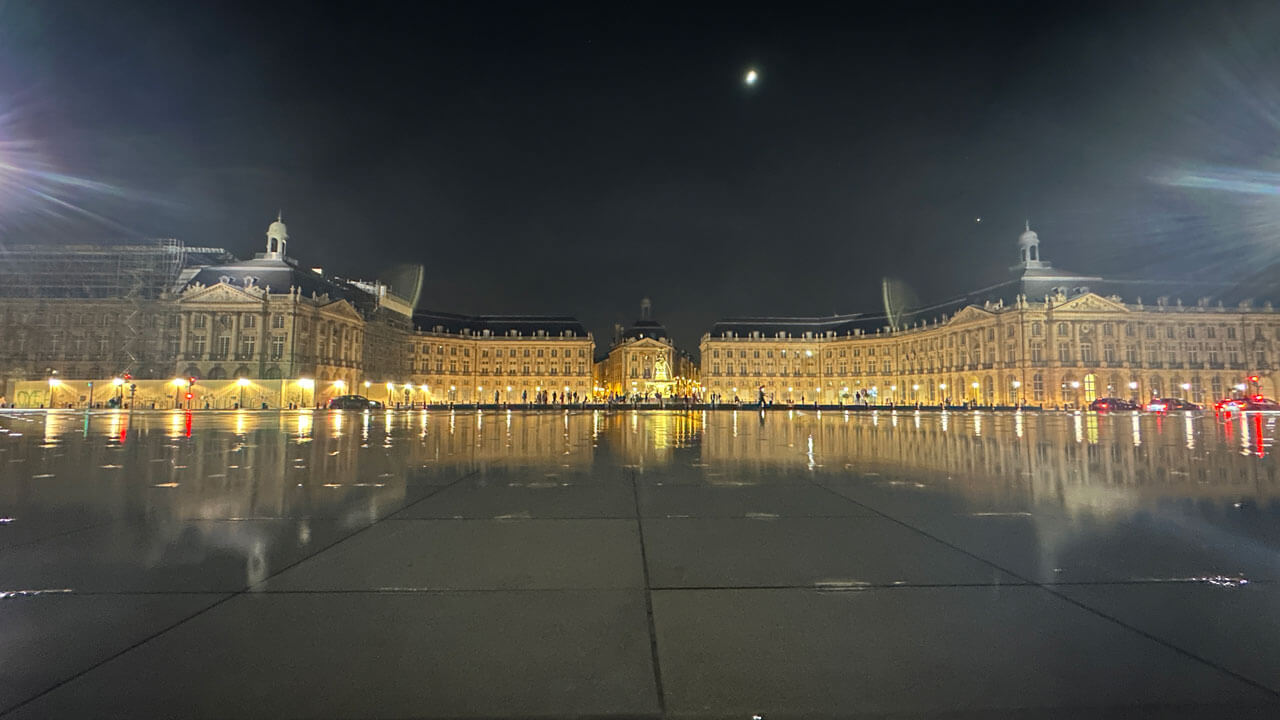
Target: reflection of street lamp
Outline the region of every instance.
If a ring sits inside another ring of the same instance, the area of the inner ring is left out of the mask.
[[[239,408],[244,409],[244,395],[245,389],[251,382],[246,378],[242,377],[237,379],[237,384],[240,389]]]

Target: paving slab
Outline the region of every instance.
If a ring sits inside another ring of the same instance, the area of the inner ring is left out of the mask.
[[[1257,712],[1280,709],[1276,697],[1031,586],[981,588],[915,588],[836,592],[805,590],[743,590],[655,591],[654,611],[667,707],[673,716],[800,717],[893,714],[928,716],[956,712],[1002,717],[1009,712],[1069,708],[1081,717],[1145,706],[1187,706],[1224,704]]]
[[[466,589],[610,589],[643,587],[643,571],[637,526],[634,520],[387,520],[270,580],[263,588],[273,590],[372,590],[399,588],[447,590]]]
[[[23,707],[14,717],[371,718],[444,717],[549,717],[658,714],[643,593],[632,591],[580,592],[255,594],[239,596]]]

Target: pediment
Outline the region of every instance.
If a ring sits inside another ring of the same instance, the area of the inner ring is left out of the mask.
[[[993,314],[988,311],[973,305],[969,305],[960,310],[952,318],[948,324],[961,324],[989,319]]]
[[[1085,293],[1053,308],[1055,312],[1129,312],[1124,305],[1092,293]]]
[[[351,319],[360,320],[364,319],[359,313],[350,303],[345,300],[337,300],[321,307],[322,309],[331,312],[336,312]]]
[[[250,303],[261,304],[261,298],[243,289],[224,283],[220,283],[210,286],[192,285],[184,290],[178,302],[183,303]]]

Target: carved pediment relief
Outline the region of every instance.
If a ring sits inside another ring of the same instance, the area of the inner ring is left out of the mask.
[[[1121,303],[1091,293],[1087,293],[1055,307],[1055,312],[1127,312],[1127,308]]]
[[[210,286],[194,284],[186,288],[179,299],[180,303],[191,303],[195,302],[208,303],[223,303],[227,302],[260,303],[261,299],[256,295],[239,288],[222,283]]]
[[[989,319],[993,314],[976,306],[966,306],[954,315],[948,324],[960,324]]]

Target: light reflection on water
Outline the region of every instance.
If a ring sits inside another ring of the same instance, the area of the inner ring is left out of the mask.
[[[138,564],[172,556],[165,548],[196,534],[201,544],[234,553],[245,562],[244,578],[255,580],[269,574],[273,547],[307,545],[326,523],[349,529],[366,525],[468,472],[510,483],[592,484],[629,483],[633,477],[674,485],[856,484],[882,494],[896,513],[911,513],[916,503],[933,511],[980,517],[1056,517],[1114,524],[1145,516],[1194,517],[1197,527],[1257,528],[1265,546],[1280,515],[1280,481],[1272,448],[1277,427],[1274,416],[1025,414],[911,412],[911,422],[895,413],[779,411],[669,411],[465,412],[417,411],[366,413],[324,411],[151,413],[97,412],[0,413],[0,534],[26,523],[72,518],[125,521],[135,536],[120,540],[119,554]],[[222,521],[277,519],[295,523],[285,528]]]
[[[1102,488],[1134,498],[1162,496],[1204,499],[1225,496],[1271,500],[1276,489],[1275,418],[1258,414],[1219,420],[1210,415],[1155,416],[1074,414],[1062,415],[968,413],[968,422],[956,424],[957,413],[913,413],[911,423],[881,422],[880,413],[742,412],[627,412],[524,413],[519,411],[362,413],[300,411],[283,413],[84,413],[13,414],[0,416],[7,472],[0,485],[0,498],[55,507],[64,502],[83,502],[175,481],[172,469],[183,465],[189,471],[182,485],[183,516],[201,516],[200,503],[216,495],[215,504],[273,502],[272,514],[291,515],[293,505],[343,503],[332,494],[304,498],[265,490],[290,485],[351,487],[374,469],[391,474],[384,491],[403,495],[425,465],[436,475],[495,466],[517,468],[567,464],[584,473],[635,465],[655,473],[667,465],[706,467],[706,482],[722,476],[768,482],[771,473],[805,470],[828,474],[866,469],[951,478],[941,489],[960,502],[1014,489],[1009,480],[1017,478],[1023,492],[1052,489],[1047,497],[1064,504]],[[96,468],[117,464],[135,484],[102,487],[93,483]],[[201,482],[211,475],[234,474],[244,468],[254,468],[233,488]],[[78,479],[48,487],[28,484],[39,474]],[[43,433],[29,433],[32,420],[43,423]],[[444,432],[431,432],[436,421],[445,422]]]

